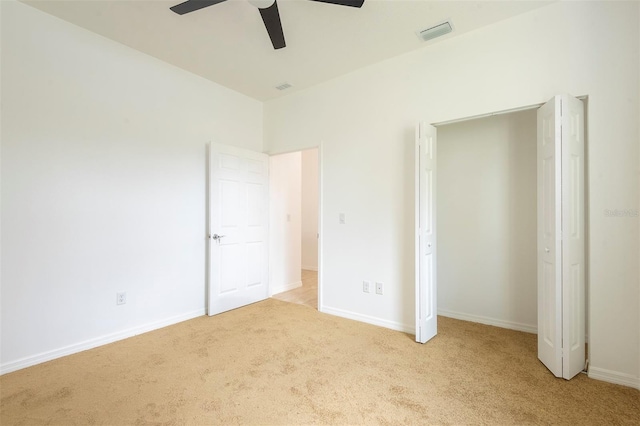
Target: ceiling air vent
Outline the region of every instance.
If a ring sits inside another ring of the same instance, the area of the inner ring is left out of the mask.
[[[281,90],[279,91],[285,90],[292,87],[292,85],[286,82],[281,84],[277,86],[276,85],[276,89]]]
[[[445,22],[429,28],[422,30],[417,31],[416,33],[421,40],[426,41],[436,38],[449,33],[453,31],[453,27],[450,21],[445,21]]]

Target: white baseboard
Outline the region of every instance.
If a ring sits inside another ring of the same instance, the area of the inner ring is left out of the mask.
[[[271,294],[273,295],[298,288],[302,286],[302,281],[298,281],[296,282],[295,282],[279,286],[272,289]]]
[[[616,384],[622,385],[634,388],[640,390],[640,378],[632,376],[628,374],[600,368],[591,366],[589,366],[588,373],[588,377],[594,379]]]
[[[533,325],[501,320],[493,318],[462,313],[443,309],[438,309],[438,315],[446,317],[488,325],[530,333],[537,334],[537,325]]]
[[[412,334],[415,334],[415,326],[403,324],[396,322],[344,310],[325,306],[321,306],[319,310],[321,312],[370,324],[394,330]]]
[[[317,273],[318,269],[317,265],[315,266],[308,266],[302,265],[301,268],[303,270],[307,270],[316,271]]]
[[[193,311],[150,323],[88,340],[61,348],[26,357],[7,363],[0,365],[0,375],[8,373],[65,356],[80,352],[117,341],[175,324],[201,316],[205,315],[205,308]]]

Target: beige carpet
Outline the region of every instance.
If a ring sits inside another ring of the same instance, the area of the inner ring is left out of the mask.
[[[308,307],[271,299],[211,318],[203,317],[0,377],[1,425],[61,424],[65,425],[228,424],[506,424],[638,424],[640,417],[640,391],[593,380],[581,375],[570,381],[555,378],[536,360],[536,341],[533,335],[440,317],[438,337],[424,345],[415,344],[413,336],[319,313]]]

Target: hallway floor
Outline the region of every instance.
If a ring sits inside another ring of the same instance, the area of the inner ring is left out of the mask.
[[[317,298],[318,294],[318,275],[317,271],[307,270],[302,270],[301,273],[302,286],[298,288],[273,295],[272,297],[279,300],[305,305],[317,309],[318,307],[318,302]]]

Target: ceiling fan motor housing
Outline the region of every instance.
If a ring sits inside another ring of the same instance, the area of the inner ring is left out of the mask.
[[[252,5],[260,9],[264,9],[268,8],[274,4],[275,0],[248,0]]]

